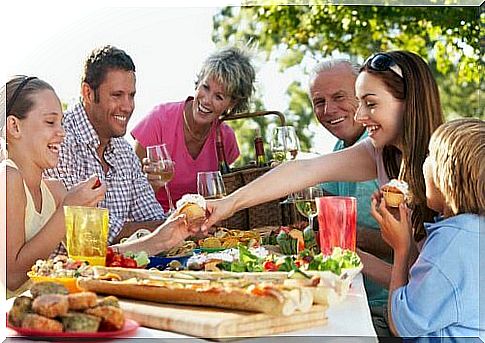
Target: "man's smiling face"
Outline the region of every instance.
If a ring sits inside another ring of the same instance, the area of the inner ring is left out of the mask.
[[[354,117],[358,104],[355,95],[354,85],[356,78],[349,66],[345,65],[338,65],[330,70],[321,72],[312,80],[310,87],[310,95],[314,112],[319,122],[332,134],[345,142],[347,146],[352,145],[360,137],[364,130],[363,126],[355,122]]]

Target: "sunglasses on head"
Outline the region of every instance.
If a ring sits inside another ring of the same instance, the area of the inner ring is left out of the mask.
[[[364,63],[372,70],[380,72],[390,70],[401,78],[403,78],[402,70],[392,57],[387,54],[383,53],[379,53],[372,56]]]

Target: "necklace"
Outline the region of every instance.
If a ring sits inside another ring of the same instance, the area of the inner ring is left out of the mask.
[[[186,106],[184,106],[183,115],[184,123],[187,130],[191,137],[198,142],[201,142],[205,140],[209,131],[211,127],[208,128],[201,137],[198,137],[191,129],[188,123],[187,119],[186,110]]]

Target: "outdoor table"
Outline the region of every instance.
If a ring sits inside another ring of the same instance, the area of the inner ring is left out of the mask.
[[[353,280],[352,285],[346,298],[342,301],[332,305],[328,308],[327,313],[328,321],[326,325],[314,327],[308,329],[283,333],[269,337],[247,338],[237,340],[237,342],[275,342],[279,341],[290,342],[322,342],[322,336],[325,336],[325,342],[378,342],[375,331],[373,327],[369,308],[366,295],[363,284],[362,274],[359,273]],[[159,330],[143,327],[141,327],[129,336],[124,337],[123,342],[139,342],[140,338],[144,338],[143,342],[152,341],[161,342],[166,341],[171,343],[173,338],[177,338],[177,341],[208,342],[204,339],[199,339],[179,333]],[[15,331],[7,329],[7,337],[15,337]],[[7,300],[7,310],[13,305],[13,299]],[[31,341],[25,337],[21,342],[27,342]],[[40,342],[37,338],[34,342]]]

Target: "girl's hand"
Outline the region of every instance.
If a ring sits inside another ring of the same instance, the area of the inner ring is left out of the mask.
[[[100,181],[97,176],[93,175],[88,179],[79,183],[69,190],[66,195],[63,201],[63,206],[81,206],[96,207],[99,202],[103,200],[106,192],[106,184]]]
[[[400,205],[399,210],[400,218],[396,219],[389,211],[386,207],[385,200],[382,200],[379,206],[379,210],[377,210],[377,199],[373,198],[371,204],[371,213],[380,226],[383,239],[392,247],[394,251],[401,251],[405,252],[409,251],[411,243],[411,227],[409,218],[410,210],[403,204]]]
[[[206,222],[202,225],[201,230],[203,233],[207,233],[212,226],[216,223],[233,215],[234,211],[234,205],[233,201],[231,197],[227,197],[219,200],[212,200],[206,202],[206,210],[207,218]]]

